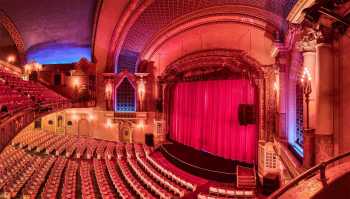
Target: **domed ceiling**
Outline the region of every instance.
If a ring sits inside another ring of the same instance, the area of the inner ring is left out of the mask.
[[[53,0],[0,0],[0,7],[11,19],[20,33],[24,41],[27,58],[28,61],[34,60],[40,63],[45,64],[70,63],[78,61],[81,57],[85,57],[91,60],[91,46],[93,21],[96,4],[96,0],[61,0],[57,1]]]

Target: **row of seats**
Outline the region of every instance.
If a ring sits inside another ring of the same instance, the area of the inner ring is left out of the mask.
[[[57,196],[58,191],[61,178],[62,178],[62,174],[68,160],[64,158],[60,157],[56,160],[56,161],[45,184],[43,192],[41,194],[41,198],[49,199],[50,198],[56,198]]]
[[[195,191],[197,187],[197,185],[193,183],[189,182],[185,180],[180,177],[179,177],[171,171],[165,168],[161,165],[155,160],[150,156],[148,154],[146,157],[153,166],[161,173],[174,181],[182,186],[187,188],[188,189],[192,191]]]
[[[57,156],[64,155],[68,158],[72,156],[75,152],[77,159],[83,156],[90,160],[93,157],[97,157],[97,159],[102,159],[107,155],[106,157],[110,159],[114,156],[115,150],[118,158],[123,158],[124,148],[124,144],[120,143],[116,143],[83,138],[72,136],[55,135],[51,133],[48,133],[40,131],[35,131],[35,133],[31,132],[27,132],[19,135],[14,138],[12,142],[12,146],[18,146],[21,148],[25,148],[29,150],[35,150],[36,152],[40,152],[44,151],[48,154],[53,154]],[[130,149],[133,150],[133,148]]]
[[[127,144],[104,141],[88,138],[83,138],[68,136],[58,135],[42,132],[27,132],[24,134],[20,133],[12,142],[12,146],[7,147],[0,155],[0,176],[3,169],[7,171],[34,150],[41,152],[53,150],[47,155],[41,154],[39,159],[43,159],[43,161],[36,162],[33,157],[30,161],[34,166],[30,168],[27,174],[20,175],[16,173],[12,173],[7,177],[13,181],[20,179],[27,182],[21,193],[27,198],[36,198],[39,194],[43,198],[58,197],[59,192],[67,196],[67,198],[76,198],[78,179],[81,179],[81,193],[84,198],[98,198],[100,194],[104,198],[133,198],[137,197],[144,198],[176,198],[185,196],[188,193],[196,190],[197,184],[190,182],[188,178],[183,178],[176,174],[176,170],[169,168],[158,162],[158,158],[152,155],[153,148],[138,144]],[[248,191],[236,190],[225,190],[225,193],[219,188],[212,187],[208,195],[215,197],[250,197]],[[11,186],[18,188],[6,189],[8,195],[19,195],[17,189],[24,186],[20,181]],[[84,154],[90,153],[92,160],[71,158],[71,156],[78,152]],[[44,187],[43,191],[40,192],[40,187]],[[28,155],[36,157],[37,152],[32,155]],[[23,163],[19,170],[22,171]],[[61,184],[63,189],[59,190]],[[48,146],[44,143],[51,143]],[[26,176],[28,173],[31,177]]]
[[[23,186],[29,179],[38,168],[43,161],[44,160],[38,157],[34,157],[32,161],[28,164],[27,163],[28,168],[27,166],[23,171],[24,172],[19,173],[19,175],[15,177],[3,187],[3,190],[5,198],[15,198],[18,193]]]
[[[214,195],[207,193],[199,193],[197,197],[199,199],[229,199],[227,198],[234,199],[256,199],[256,197],[230,197],[224,196]]]
[[[5,69],[5,67],[0,64],[0,118],[28,109],[35,109],[38,105],[41,107],[54,107],[58,105],[66,107],[70,105],[69,100],[51,90],[47,88],[41,84],[33,81],[26,81],[22,79],[19,75]]]
[[[210,187],[209,188],[209,193],[221,196],[232,197],[239,197],[250,198],[255,197],[255,191],[251,189],[237,189],[221,187],[216,187],[212,186]]]
[[[139,196],[142,198],[154,199],[157,198],[153,196],[140,182],[131,172],[128,167],[127,162],[123,159],[118,159],[118,164],[121,170],[121,172],[124,178],[128,184],[137,194]]]
[[[49,158],[45,158],[38,167],[40,169],[36,169],[35,172],[28,181],[23,190],[23,198],[26,199],[35,199],[39,192],[41,185],[45,182],[47,174],[48,174],[56,159],[55,157],[47,157]]]
[[[3,169],[0,175],[0,190],[2,189],[7,185],[14,182],[14,178],[15,180],[19,174],[20,175],[23,172],[31,165],[34,160],[34,157],[28,154],[24,154],[22,157],[22,155],[18,155],[15,157],[16,159],[17,160],[8,165],[8,167],[3,168]]]
[[[135,173],[141,181],[145,185],[151,190],[156,193],[157,196],[164,199],[169,199],[174,197],[175,196],[162,187],[148,176],[138,165],[135,159],[128,158],[127,161],[130,166]]]
[[[65,171],[65,175],[64,179],[63,190],[61,196],[62,199],[72,199],[77,198],[76,194],[77,186],[77,176],[78,166],[79,166],[78,162],[73,160],[69,160],[68,165]]]
[[[137,156],[137,160],[138,162],[151,177],[168,189],[174,193],[181,197],[184,196],[187,191],[187,190],[169,179],[158,172],[150,165],[144,157]]]
[[[81,188],[82,198],[94,199],[97,198],[95,194],[93,182],[92,168],[89,162],[85,161],[81,161],[79,170],[80,178],[84,180],[81,181]]]
[[[120,197],[124,199],[130,199],[134,198],[132,193],[131,192],[125,184],[122,179],[118,172],[117,173],[115,161],[108,159],[110,158],[105,158],[106,168],[107,166],[108,173],[111,179],[115,189],[116,189]]]
[[[105,165],[102,160],[94,159],[93,162],[94,167],[94,171],[99,189],[102,197],[104,199],[111,199],[115,198],[112,187],[109,185],[108,180],[105,171]]]

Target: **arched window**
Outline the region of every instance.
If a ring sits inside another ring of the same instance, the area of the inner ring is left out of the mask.
[[[136,104],[135,99],[136,101],[135,93],[135,89],[131,84],[127,78],[124,78],[124,79],[120,85],[118,86],[116,94],[116,111],[119,112],[135,112],[136,110]]]

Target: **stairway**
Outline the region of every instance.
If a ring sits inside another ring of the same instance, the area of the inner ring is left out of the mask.
[[[255,169],[253,168],[244,167],[240,166],[237,166],[237,186],[238,188],[247,189],[256,189],[256,180]]]

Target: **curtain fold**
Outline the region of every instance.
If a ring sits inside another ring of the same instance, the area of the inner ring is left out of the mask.
[[[243,126],[239,124],[238,115],[238,109],[240,104],[255,104],[254,87],[246,80],[213,80],[211,81],[187,82],[179,83],[174,86],[171,109],[170,130],[170,135],[172,139],[181,143],[227,159],[237,160],[252,163],[256,162],[257,140],[257,132],[256,125],[249,125]]]

